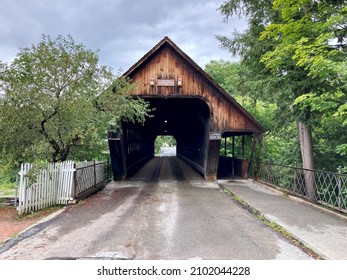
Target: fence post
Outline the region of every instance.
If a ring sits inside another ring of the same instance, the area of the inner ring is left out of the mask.
[[[266,172],[267,182],[271,183],[271,184],[273,183],[271,179],[271,167],[270,165],[271,161],[269,160],[268,159],[266,163],[267,165]]]
[[[96,175],[96,161],[95,160],[93,161],[94,165],[94,187],[95,187],[97,183],[96,182],[96,178],[97,180]]]
[[[338,175],[339,173],[338,178],[338,207],[341,208],[342,196],[341,198],[342,194],[342,176],[341,178],[342,172],[342,168],[340,165],[338,168]]]
[[[77,177],[77,165],[74,161],[73,167],[74,171],[73,173],[73,177],[74,193],[74,199],[78,198],[77,197],[78,182]]]
[[[110,159],[108,156],[107,163],[107,178],[108,180],[111,176],[110,160]]]
[[[18,191],[19,187],[18,185],[19,181],[18,176],[19,178],[19,174],[17,172],[16,174],[16,180],[15,193],[15,197],[14,206],[17,207]]]
[[[297,193],[297,162],[294,162],[294,180],[293,185],[294,183],[294,188],[293,188],[295,193]]]

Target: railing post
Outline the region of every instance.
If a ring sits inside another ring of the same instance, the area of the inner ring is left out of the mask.
[[[341,178],[342,172],[342,168],[340,165],[338,168],[338,175],[339,173],[338,178],[338,207],[341,208],[342,200],[342,176]]]
[[[95,187],[97,183],[96,182],[96,178],[97,180],[96,175],[96,162],[94,159],[94,187]]]
[[[268,159],[266,163],[267,163],[266,172],[267,177],[267,181],[271,184],[273,183],[272,180],[271,168],[270,163],[272,162]]]
[[[294,187],[293,189],[296,194],[297,190],[296,192],[297,188],[297,162],[294,162],[294,180],[293,185],[294,183]]]
[[[108,156],[107,165],[107,178],[108,180],[111,176],[111,166],[110,159]]]
[[[258,178],[259,174],[261,174],[260,170],[261,168],[260,164],[261,165],[260,161],[256,160],[254,164],[255,164],[254,171],[254,177],[257,178]]]

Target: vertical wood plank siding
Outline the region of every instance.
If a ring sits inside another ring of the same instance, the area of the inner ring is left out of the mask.
[[[187,61],[171,44],[164,44],[156,50],[140,64],[129,72],[129,76],[134,82],[138,83],[137,90],[131,94],[147,97],[154,96],[171,97],[197,97],[206,101],[212,110],[211,115],[213,122],[213,131],[223,132],[224,131],[241,131],[258,132],[264,129],[244,110],[224,91],[210,79],[206,78],[206,73],[201,69],[192,66],[191,62]],[[159,79],[166,79],[175,80],[175,86],[158,86],[157,84]],[[182,79],[182,86],[177,85],[178,79]],[[152,78],[155,82],[155,86],[149,85]]]

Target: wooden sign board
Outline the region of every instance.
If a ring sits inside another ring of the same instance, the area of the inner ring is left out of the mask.
[[[158,79],[157,84],[157,86],[161,86],[174,87],[175,85],[175,80],[173,79]]]

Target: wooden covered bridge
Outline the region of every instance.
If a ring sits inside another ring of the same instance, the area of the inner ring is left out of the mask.
[[[252,136],[252,143],[246,148],[253,151],[256,143],[262,136],[265,130],[263,126],[258,122],[239,104],[226,92],[202,69],[169,38],[165,37],[124,74],[137,84],[136,92],[131,93],[148,101],[153,109],[153,118],[148,118],[144,124],[138,124],[123,122],[119,131],[109,133],[109,144],[114,180],[123,180],[138,169],[146,162],[154,156],[154,143],[157,135],[171,135],[175,137],[177,144],[177,156],[184,160],[201,173],[206,180],[216,180],[220,158],[220,149],[222,140],[228,138],[242,137],[242,149],[245,149],[244,136]],[[228,164],[232,165],[233,171],[236,175],[245,175],[248,165],[246,160],[236,160],[234,150],[231,159]],[[235,142],[232,141],[233,151]]]

